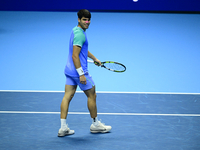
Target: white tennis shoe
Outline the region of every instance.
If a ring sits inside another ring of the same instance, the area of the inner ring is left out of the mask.
[[[103,123],[100,122],[102,121],[98,121],[98,125],[96,125],[92,124],[90,127],[90,132],[93,133],[105,133],[109,132],[112,128],[111,126],[107,126]]]
[[[67,126],[66,130],[62,130],[60,127],[58,134],[58,137],[62,137],[67,135],[71,135],[75,133],[75,131],[74,130],[70,130]]]

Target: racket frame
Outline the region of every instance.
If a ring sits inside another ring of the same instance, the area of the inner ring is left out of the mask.
[[[125,72],[126,70],[126,69],[125,65],[122,64],[118,62],[110,61],[103,61],[105,62],[101,62],[101,67],[102,67],[108,70],[115,72],[122,73],[120,72]],[[120,65],[125,69],[121,71],[108,68],[104,65],[106,63],[111,63]],[[94,60],[87,60],[88,62],[93,63],[97,65],[98,65],[98,63],[93,61]]]

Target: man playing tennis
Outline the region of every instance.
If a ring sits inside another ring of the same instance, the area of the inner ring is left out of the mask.
[[[70,130],[67,124],[66,125],[66,120],[68,112],[68,108],[71,101],[76,91],[77,87],[77,85],[79,86],[81,90],[83,90],[88,99],[88,108],[92,119],[92,123],[90,127],[90,131],[93,133],[105,133],[110,131],[111,130],[111,126],[107,126],[100,122],[97,117],[96,95],[95,86],[94,82],[92,78],[88,73],[87,60],[88,57],[92,59],[94,61],[98,63],[98,65],[101,65],[101,63],[92,53],[88,51],[88,42],[85,31],[89,28],[90,22],[91,14],[88,10],[84,9],[82,9],[77,13],[78,17],[78,26],[74,27],[71,34],[69,46],[69,53],[67,63],[65,68],[66,82],[65,88],[65,92],[61,105],[61,116],[60,114],[61,122],[61,128],[59,129],[58,136],[64,136],[72,134],[74,134],[74,130]]]

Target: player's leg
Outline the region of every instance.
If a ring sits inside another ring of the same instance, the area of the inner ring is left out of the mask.
[[[88,104],[88,109],[90,113],[91,118],[96,118],[97,116],[97,110],[96,101],[96,97],[95,86],[94,86],[90,89],[83,92],[86,94],[86,95],[88,99],[87,106]]]
[[[100,122],[102,121],[98,121],[97,114],[96,98],[96,94],[95,87],[94,85],[91,89],[87,90],[84,91],[84,92],[86,95],[88,99],[88,107],[90,114],[90,115],[92,119],[92,125],[90,127],[90,131],[93,133],[97,133],[102,132],[100,133],[105,133],[110,131],[112,127],[111,126],[107,126],[104,124]]]
[[[63,99],[61,103],[60,109],[61,115],[60,113],[61,123],[61,128],[59,129],[58,136],[64,136],[72,134],[74,134],[74,130],[71,130],[69,129],[67,123],[66,125],[66,120],[68,112],[68,110],[70,102],[72,99],[76,91],[77,85],[65,85],[65,93]]]
[[[65,93],[62,101],[61,104],[60,109],[61,107],[61,112],[60,117],[61,119],[65,119],[67,118],[68,110],[70,102],[72,99],[76,91],[77,85],[65,85]]]

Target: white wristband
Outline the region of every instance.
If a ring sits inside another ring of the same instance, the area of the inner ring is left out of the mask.
[[[75,70],[78,72],[79,76],[84,75],[84,71],[83,71],[82,67],[79,68]]]

